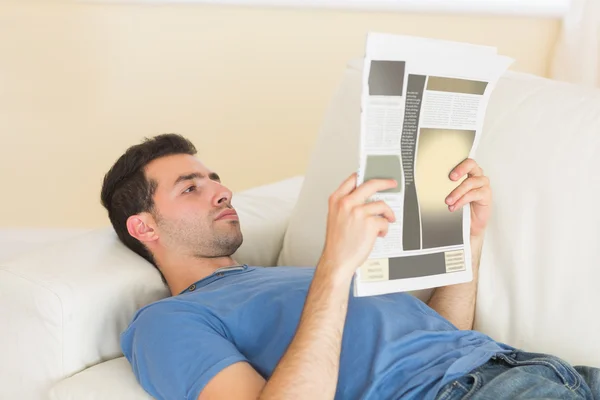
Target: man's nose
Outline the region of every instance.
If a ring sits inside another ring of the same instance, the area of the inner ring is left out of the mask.
[[[213,199],[214,206],[222,206],[224,202],[225,204],[230,203],[232,196],[232,192],[224,186],[218,183],[217,182],[217,186],[214,198]]]

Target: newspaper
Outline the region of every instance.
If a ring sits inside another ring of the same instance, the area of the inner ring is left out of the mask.
[[[470,237],[470,205],[450,213],[444,199],[462,181],[450,181],[449,172],[463,160],[474,155],[480,136],[488,100],[497,81],[514,60],[497,54],[496,49],[491,47],[395,35],[368,33],[362,80],[360,156],[358,184],[373,178],[395,178],[398,182],[397,188],[377,193],[370,201],[383,200],[392,208],[397,222],[390,224],[386,238],[378,238],[368,260],[357,270],[354,285],[355,297],[424,289],[472,281]]]

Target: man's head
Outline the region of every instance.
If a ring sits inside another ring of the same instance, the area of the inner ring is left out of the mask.
[[[232,193],[222,185],[217,174],[209,170],[195,157],[196,149],[190,141],[177,134],[163,134],[131,147],[122,155],[105,175],[101,195],[102,203],[107,210],[112,224],[120,240],[132,250],[160,268],[158,259],[166,260],[181,257],[214,258],[231,256],[243,242],[238,219],[231,205]]]

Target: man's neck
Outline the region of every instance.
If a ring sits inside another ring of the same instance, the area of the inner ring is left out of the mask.
[[[173,296],[177,295],[194,283],[213,274],[217,269],[232,266],[239,265],[230,257],[208,258],[190,257],[180,257],[182,258],[167,260],[157,260],[159,266],[168,283],[170,291]]]

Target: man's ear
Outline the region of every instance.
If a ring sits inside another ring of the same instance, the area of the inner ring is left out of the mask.
[[[126,224],[128,232],[131,236],[135,238],[144,244],[158,240],[158,235],[154,219],[150,214],[145,212],[139,214],[133,215],[128,218]]]

